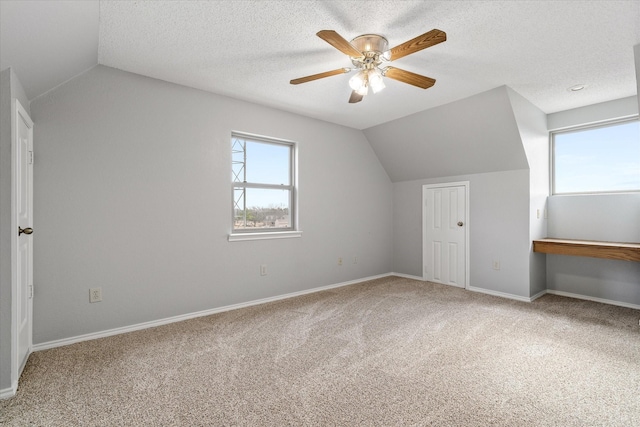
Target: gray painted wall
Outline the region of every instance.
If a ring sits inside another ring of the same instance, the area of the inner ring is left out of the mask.
[[[636,242],[640,242],[640,194],[624,194],[556,196],[549,197],[549,235],[553,237],[590,240]],[[640,305],[640,263],[624,261],[554,255],[547,255],[547,285],[549,289],[636,305]]]
[[[640,263],[624,261],[576,257],[557,255],[547,255],[547,283],[548,289],[567,293],[613,301],[623,305],[631,304],[636,307],[640,305]]]
[[[524,169],[528,167],[526,156],[520,139],[506,85],[465,99],[421,112],[364,130],[366,136],[393,182],[458,175]]]
[[[467,222],[470,232],[470,285],[479,288],[529,298],[529,254],[530,250],[529,233],[529,170],[521,170],[445,177],[394,183],[394,272],[422,277],[422,185],[435,183],[465,181],[470,181],[470,217]],[[500,261],[501,270],[492,270],[493,259]]]
[[[638,114],[638,96],[629,97],[591,105],[583,107],[550,114],[547,116],[548,131],[559,130],[589,123],[594,123],[633,116]]]
[[[547,198],[549,194],[549,140],[547,128],[547,115],[512,89],[507,88],[522,143],[528,160],[530,177],[530,183],[529,196],[530,200],[529,215],[529,238],[530,251],[529,256],[530,296],[536,295],[546,290],[546,258],[545,254],[533,253],[532,240],[547,237],[547,221],[545,213]]]
[[[552,237],[607,241],[634,242],[640,242],[640,193],[622,193],[620,194],[583,195],[573,195],[551,196],[549,200],[549,233]]]
[[[548,197],[548,232],[551,237],[609,241],[640,242],[640,193],[627,193],[625,194],[579,195],[562,195]],[[640,263],[612,260],[554,255],[547,255],[547,283],[548,289],[615,301],[629,304],[640,305]],[[637,97],[633,97],[549,115],[549,125],[555,127],[568,127],[635,115],[638,109]]]
[[[422,277],[422,184],[470,180],[470,286],[526,298],[530,296],[529,260],[531,256],[530,227],[530,185],[529,166],[520,133],[525,134],[534,155],[533,160],[539,162],[539,133],[546,130],[544,114],[505,85],[477,95],[374,127],[364,131],[394,184],[394,272]],[[540,263],[535,266],[536,290],[544,281],[544,266]],[[511,98],[515,98],[521,123],[516,122]],[[492,260],[501,261],[501,271],[492,270]]]
[[[24,90],[18,78],[11,68],[0,71],[0,390],[11,388],[11,305],[12,295],[11,282],[12,278],[11,269],[11,234],[16,231],[11,229],[11,190],[12,186],[11,167],[11,141],[12,127],[11,112],[13,99],[17,99],[30,115],[30,106]]]
[[[34,246],[36,291],[34,325],[35,344],[333,284],[392,271],[392,185],[370,145],[360,131],[100,66],[32,102],[37,158],[35,173],[35,220],[39,227]],[[234,130],[286,139],[299,142],[299,209],[302,238],[228,243],[231,209],[230,131]],[[88,288],[101,286],[104,302],[89,304]],[[260,277],[259,264],[268,264],[268,276]],[[337,266],[337,257],[344,257],[344,265]]]

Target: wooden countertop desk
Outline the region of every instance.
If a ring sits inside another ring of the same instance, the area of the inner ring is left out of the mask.
[[[533,241],[533,252],[553,254],[580,256],[640,262],[640,243],[629,243],[580,240],[550,238],[538,239]]]

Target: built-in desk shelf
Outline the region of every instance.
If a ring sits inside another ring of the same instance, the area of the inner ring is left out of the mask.
[[[625,243],[594,241],[563,239],[548,238],[533,240],[533,248],[534,252],[554,254],[580,256],[640,262],[640,243]]]

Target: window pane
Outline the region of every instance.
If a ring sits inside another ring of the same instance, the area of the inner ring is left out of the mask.
[[[608,126],[563,133],[554,134],[554,185],[555,193],[580,193],[597,192],[636,191],[640,190],[640,124],[637,120]]]
[[[236,203],[234,207],[234,229],[271,228],[291,228],[290,205],[290,191],[277,189],[260,189],[250,188],[244,189],[237,186],[234,190],[234,200],[239,200],[243,203]],[[246,200],[246,209],[243,207]]]
[[[287,145],[265,143],[261,142],[246,141],[246,181],[251,183],[274,184],[290,185],[290,171],[291,147]]]

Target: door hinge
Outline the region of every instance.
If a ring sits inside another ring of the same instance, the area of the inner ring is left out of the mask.
[[[29,151],[29,164],[33,164],[34,162],[34,153],[33,151]]]
[[[32,297],[33,299],[34,293],[33,285],[30,285],[29,288],[29,296],[30,300]]]

